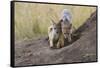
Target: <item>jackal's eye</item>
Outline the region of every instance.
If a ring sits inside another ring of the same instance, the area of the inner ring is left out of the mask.
[[[66,34],[68,33],[63,33]]]
[[[56,29],[55,27],[54,29]]]
[[[50,31],[52,31],[52,28],[50,28]]]

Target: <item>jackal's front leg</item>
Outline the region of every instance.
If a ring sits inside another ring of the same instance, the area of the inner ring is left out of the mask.
[[[59,40],[57,43],[57,48],[60,48],[61,44],[61,42]]]
[[[69,34],[68,37],[68,42],[71,42],[72,41],[71,34]]]
[[[61,47],[64,47],[64,37],[62,37],[61,42]]]
[[[58,42],[57,44],[57,48],[61,48],[64,47],[64,38],[61,37]]]
[[[53,45],[53,41],[50,41],[50,46],[52,49]]]

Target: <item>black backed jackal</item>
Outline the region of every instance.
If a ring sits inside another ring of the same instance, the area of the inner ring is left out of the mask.
[[[50,46],[51,48],[54,47],[59,48],[64,46],[64,41],[60,38],[62,37],[61,24],[60,22],[56,23],[52,20],[52,24],[48,29],[48,33]]]
[[[62,13],[61,17],[62,15],[61,19],[61,25],[62,33],[65,39],[68,39],[68,42],[71,42],[72,41],[71,37],[72,33],[72,24],[71,20],[72,22],[72,17],[70,12],[66,9],[65,8],[62,12]]]
[[[48,29],[48,33],[50,45],[50,47],[55,47],[59,48],[63,47],[66,39],[69,41],[67,42],[71,42],[72,40],[72,38],[71,38],[73,30],[72,29],[72,24],[71,19],[72,21],[71,13],[66,9],[65,8],[62,12],[61,18],[58,23],[55,23],[52,19],[52,24]]]

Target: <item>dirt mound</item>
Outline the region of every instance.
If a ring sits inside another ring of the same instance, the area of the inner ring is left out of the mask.
[[[15,66],[21,66],[36,65],[49,64],[70,63],[89,62],[93,61],[91,62],[96,62],[97,60],[97,51],[96,49],[97,45],[96,40],[97,42],[96,35],[97,37],[96,31],[96,27],[97,23],[96,18],[97,20],[96,16],[97,18],[96,14],[97,15],[95,11],[92,15],[91,13],[90,19],[89,17],[86,22],[80,27],[79,28],[79,29],[74,32],[79,35],[79,38],[72,43],[73,44],[67,45],[64,47],[60,49],[51,49],[48,44],[48,42],[44,39],[46,38],[40,38],[36,40],[29,40],[15,43]]]

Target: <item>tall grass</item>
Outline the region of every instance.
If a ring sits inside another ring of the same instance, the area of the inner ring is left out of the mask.
[[[47,32],[49,25],[50,27],[51,21],[50,17],[51,18],[56,22],[58,22],[59,18],[60,20],[62,10],[66,8],[69,9],[72,14],[72,18],[73,16],[72,20],[73,26],[75,26],[77,28],[83,24],[85,20],[89,17],[91,13],[95,11],[97,9],[94,7],[78,6],[65,5],[61,5],[47,4],[42,4],[28,3],[24,3],[16,2],[15,5],[15,39],[17,40],[30,39],[40,37],[47,35]]]

